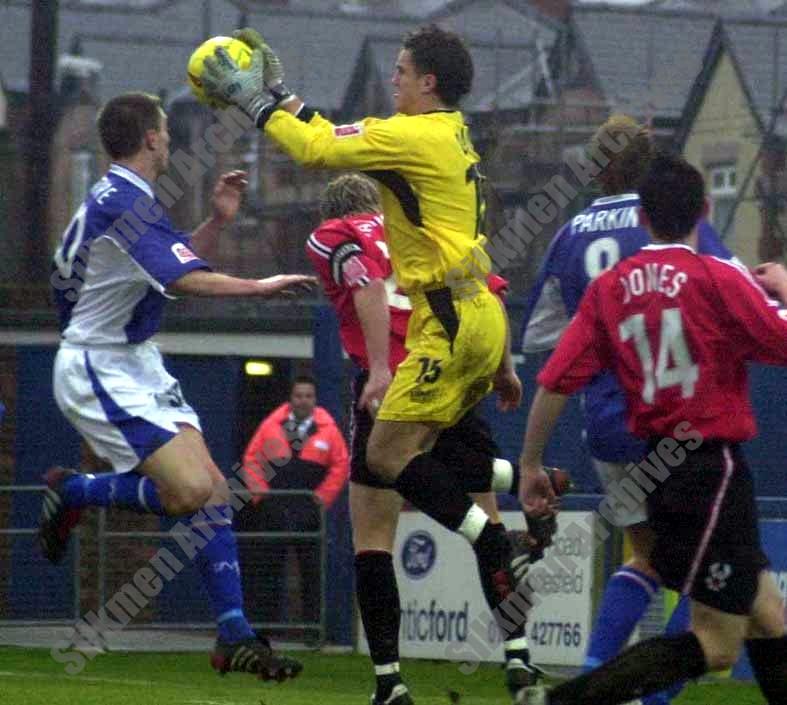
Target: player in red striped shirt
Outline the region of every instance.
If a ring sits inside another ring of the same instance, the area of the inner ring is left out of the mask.
[[[325,220],[309,238],[305,249],[338,315],[343,346],[360,371],[353,384],[350,503],[355,555],[356,593],[378,683],[372,705],[409,705],[412,701],[399,673],[398,643],[400,623],[400,604],[392,556],[398,518],[403,502],[399,493],[370,472],[366,460],[366,447],[376,410],[398,365],[406,358],[405,339],[411,311],[410,300],[397,288],[388,254],[377,190],[371,179],[350,173],[337,178],[328,185],[321,198],[321,214]],[[494,491],[516,492],[518,482],[510,463],[497,457],[500,453],[485,422],[471,410],[457,425],[443,430],[431,452],[445,463],[446,468],[462,468],[458,482],[501,528]],[[509,618],[502,626],[505,641],[507,685],[513,694],[534,681],[539,669],[530,665],[523,623],[514,625]],[[493,613],[500,599],[480,569],[482,586]],[[487,282],[493,293],[504,297],[507,281],[491,274]]]
[[[541,467],[542,451],[566,400],[605,368],[613,370],[626,394],[630,430],[651,444],[650,465],[641,464],[649,516],[656,537],[651,559],[664,584],[692,598],[691,632],[643,641],[606,664],[547,693],[541,688],[528,688],[520,701],[529,705],[616,705],[663,689],[673,683],[733,666],[745,641],[757,680],[769,704],[787,703],[787,648],[783,603],[760,545],[753,481],[738,444],[755,436],[755,424],[748,392],[746,362],[756,361],[787,366],[787,311],[767,295],[747,270],[728,261],[696,254],[697,220],[708,211],[700,173],[680,158],[661,155],[654,162],[640,189],[643,219],[655,243],[607,271],[588,287],[577,313],[538,378],[540,386],[530,413],[521,463],[521,498],[528,512],[548,512],[555,499]],[[787,305],[787,269],[767,264],[758,269],[760,282]]]

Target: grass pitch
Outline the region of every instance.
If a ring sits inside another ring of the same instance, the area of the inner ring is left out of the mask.
[[[11,705],[354,705],[368,705],[373,679],[366,657],[295,653],[305,664],[304,673],[294,681],[280,685],[263,683],[243,674],[230,674],[222,679],[209,669],[207,654],[115,653],[98,656],[77,676],[66,676],[62,665],[54,661],[45,649],[0,648],[0,702]],[[462,675],[455,664],[407,660],[402,668],[418,705],[509,705],[510,701],[502,686],[502,672],[498,667],[484,666],[471,676]],[[681,705],[765,705],[755,686],[725,682],[691,687],[675,702]]]

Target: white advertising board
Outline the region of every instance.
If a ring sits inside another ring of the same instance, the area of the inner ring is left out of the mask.
[[[394,561],[402,607],[400,650],[403,657],[439,659],[473,662],[503,660],[503,649],[496,623],[485,601],[479,582],[474,552],[465,539],[444,529],[418,512],[404,512],[400,518],[394,552]],[[558,517],[558,532],[544,559],[531,568],[530,578],[535,594],[534,605],[528,618],[527,635],[534,663],[577,666],[582,664],[591,625],[595,548],[592,540],[595,518],[593,512],[561,512]],[[520,512],[503,512],[503,520],[508,529],[524,529],[524,518]],[[368,644],[358,618],[359,651],[368,654]]]

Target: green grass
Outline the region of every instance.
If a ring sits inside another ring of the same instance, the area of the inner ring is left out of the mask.
[[[305,671],[296,681],[281,685],[261,683],[243,674],[231,674],[222,679],[210,671],[206,654],[114,653],[100,656],[88,664],[79,676],[67,676],[63,665],[54,661],[46,650],[0,648],[0,701],[13,705],[350,705],[367,705],[373,681],[367,659],[361,656],[332,656],[312,654],[298,654],[305,664]],[[484,666],[471,676],[461,675],[455,664],[409,661],[402,665],[418,705],[449,705],[448,691],[461,693],[460,705],[506,705],[510,702],[502,687],[502,673],[498,667]],[[681,705],[763,705],[764,701],[753,686],[725,683],[689,687],[677,702]]]

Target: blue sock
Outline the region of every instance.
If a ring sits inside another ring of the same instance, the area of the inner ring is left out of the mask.
[[[255,636],[243,612],[243,597],[236,539],[231,526],[231,509],[226,505],[216,505],[199,512],[191,518],[192,526],[209,541],[198,553],[195,560],[208,593],[213,614],[217,622],[220,640],[232,643]],[[221,512],[224,518],[217,518],[216,512]],[[214,516],[206,517],[203,512],[208,512]]]
[[[669,636],[675,635],[687,631],[690,625],[690,599],[682,595],[665,628],[665,634]],[[642,699],[643,705],[668,705],[681,691],[685,685],[685,681],[680,681],[662,692],[648,696]]]
[[[135,471],[125,473],[83,474],[72,477],[65,483],[64,492],[66,504],[71,507],[80,508],[88,506],[125,508],[139,512],[161,515],[165,514],[156,485],[152,480]]]
[[[590,639],[582,672],[593,670],[618,654],[627,642],[637,624],[647,609],[655,592],[659,589],[659,584],[650,577],[628,566],[624,566],[617,571],[608,582]]]

